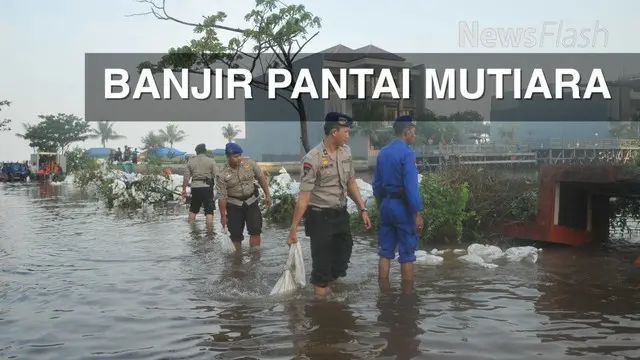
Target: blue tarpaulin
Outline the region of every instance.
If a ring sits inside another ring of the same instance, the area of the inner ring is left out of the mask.
[[[87,150],[87,155],[90,157],[108,157],[110,153],[113,150],[110,148],[91,148]]]
[[[182,156],[186,154],[186,152],[173,148],[160,148],[153,151],[154,155],[159,156]]]

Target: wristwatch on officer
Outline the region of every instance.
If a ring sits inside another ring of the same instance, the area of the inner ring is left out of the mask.
[[[368,213],[368,210],[365,208],[363,208],[358,211],[361,213]]]

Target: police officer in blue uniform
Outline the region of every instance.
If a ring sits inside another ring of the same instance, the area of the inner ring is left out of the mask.
[[[378,230],[379,252],[379,278],[382,286],[384,282],[388,282],[390,266],[390,261],[394,259],[397,246],[401,269],[401,273],[404,285],[411,287],[413,279],[413,263],[416,259],[415,252],[418,244],[419,234],[423,226],[423,221],[420,212],[424,209],[419,191],[418,172],[415,153],[410,146],[415,141],[415,123],[410,116],[401,116],[395,120],[393,127],[396,137],[392,142],[381,149],[378,155],[373,184],[373,191],[379,211],[379,226]]]
[[[297,241],[297,231],[301,218],[305,217],[305,233],[310,238],[312,265],[310,282],[314,285],[314,290],[317,295],[327,295],[330,291],[328,285],[335,280],[345,276],[351,256],[353,244],[350,226],[350,216],[347,210],[347,196],[351,198],[358,207],[366,229],[370,229],[371,225],[365,205],[356,182],[351,149],[346,145],[353,120],[347,115],[331,111],[325,116],[324,130],[325,136],[322,142],[308,152],[302,161],[299,193],[288,238],[289,246]]]

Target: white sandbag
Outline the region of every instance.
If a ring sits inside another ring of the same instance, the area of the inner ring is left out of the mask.
[[[292,272],[294,276],[294,279],[297,284],[301,286],[306,286],[306,272],[305,268],[304,259],[300,242],[297,242],[292,245],[291,244],[290,253],[292,253],[292,268],[293,266]]]
[[[292,273],[292,269],[295,265],[296,251],[296,247],[291,246],[289,251],[289,255],[287,260],[283,274],[279,279],[270,293],[270,296],[287,294],[296,290],[297,286],[296,281]],[[298,247],[299,250],[299,244]]]
[[[416,263],[418,264],[431,265],[439,265],[443,263],[444,259],[443,257],[430,254],[425,251],[421,250],[417,250],[415,254],[416,254]]]
[[[455,254],[465,254],[468,252],[464,249],[454,249],[453,252]]]
[[[499,266],[498,265],[486,262],[483,258],[475,254],[470,253],[465,255],[458,257],[458,260],[461,261],[481,266],[487,268],[496,268]]]
[[[472,254],[478,256],[488,263],[493,262],[493,261],[503,257],[504,253],[499,247],[491,245],[471,244],[467,249],[468,254]]]
[[[226,253],[232,253],[236,252],[236,249],[233,243],[230,238],[227,234],[223,234],[223,237],[221,243],[221,247],[223,252]]]
[[[506,259],[511,262],[515,262],[526,261],[532,263],[536,263],[538,259],[538,254],[539,250],[537,248],[529,246],[524,246],[522,247],[513,247],[508,249],[503,253]]]
[[[290,270],[286,269],[270,293],[270,296],[288,294],[296,289],[296,283]]]
[[[436,256],[443,255],[445,252],[445,250],[438,250],[437,248],[433,248],[435,249],[432,249],[430,253],[432,254],[430,255],[438,255]]]

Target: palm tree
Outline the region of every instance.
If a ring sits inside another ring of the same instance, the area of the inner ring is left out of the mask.
[[[23,133],[17,133],[14,135],[25,140],[25,136],[33,126],[33,125],[28,124],[26,123],[22,123],[23,131]],[[37,149],[34,147],[32,147],[32,149],[33,153],[37,153]]]
[[[168,142],[171,148],[173,148],[174,143],[180,142],[185,139],[187,135],[186,135],[184,131],[180,130],[177,125],[173,124],[168,124],[165,129],[159,129],[159,136],[161,136],[164,142]]]
[[[101,144],[103,148],[106,148],[106,144],[108,141],[115,140],[125,139],[126,137],[122,135],[117,134],[113,129],[114,124],[109,121],[99,121],[96,128],[91,129],[91,135],[89,135],[89,138],[94,139],[100,139]]]
[[[236,137],[238,136],[241,131],[238,127],[233,125],[229,122],[227,125],[222,128],[222,134],[225,139],[229,142],[233,142]]]
[[[140,148],[143,150],[152,150],[166,147],[165,146],[165,140],[163,134],[157,134],[151,130],[146,135],[141,138],[142,147]]]
[[[10,125],[12,121],[13,120],[7,119],[3,119],[5,120],[0,120],[0,131],[9,131],[11,130]],[[2,107],[5,106],[10,106],[11,104],[12,103],[6,100],[0,100],[0,111],[2,111]]]

